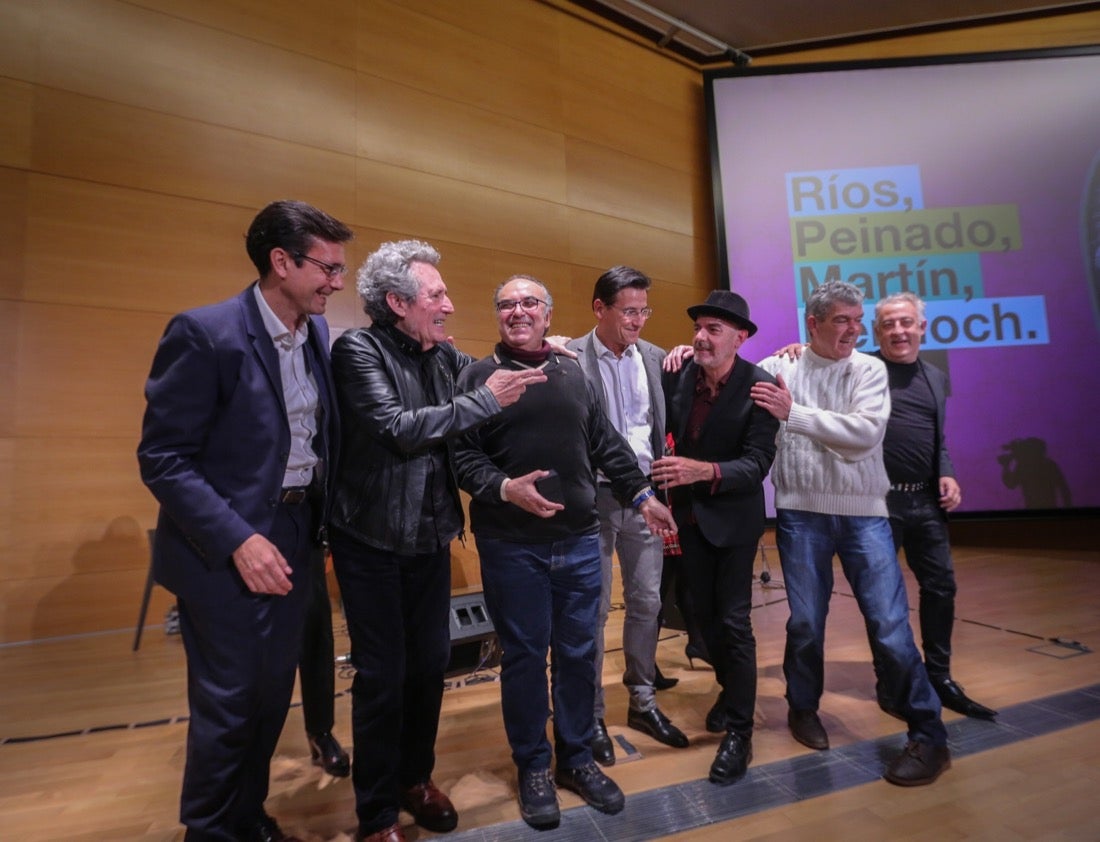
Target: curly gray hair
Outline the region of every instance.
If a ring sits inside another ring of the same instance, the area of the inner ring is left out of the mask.
[[[412,262],[421,262],[437,266],[441,258],[439,252],[429,244],[417,239],[382,243],[378,249],[369,255],[357,272],[357,289],[363,304],[363,309],[375,324],[385,325],[395,323],[397,317],[385,298],[392,292],[408,302],[414,300],[419,293],[420,281],[409,271]]]

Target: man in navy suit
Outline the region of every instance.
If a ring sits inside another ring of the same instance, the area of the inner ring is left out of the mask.
[[[663,489],[672,489],[670,500],[683,553],[683,567],[721,691],[705,722],[709,732],[726,732],[709,772],[710,782],[729,785],[744,775],[751,760],[757,672],[755,640],[751,624],[753,565],[765,522],[763,482],[775,458],[778,421],[751,401],[750,388],[760,382],[774,383],[770,375],[739,356],[741,345],[757,331],[744,298],[728,290],[716,290],[702,303],[686,310],[694,324],[693,359],[676,373],[666,373],[664,385],[667,407],[667,425],[674,438],[676,455],[659,458],[652,465],[652,479]]]
[[[190,717],[181,805],[186,840],[290,840],[264,810],[271,759],[289,707],[314,565],[321,563],[320,542],[332,465],[338,449],[338,427],[328,353],[328,327],[323,317],[329,295],[343,288],[344,245],[353,235],[345,224],[302,202],[282,201],[270,204],[255,217],[246,236],[246,247],[260,278],[234,298],[177,315],[169,323],[157,349],[146,386],[147,405],[138,457],[143,480],[161,505],[153,550],[155,579],[178,597],[182,638],[187,656]]]

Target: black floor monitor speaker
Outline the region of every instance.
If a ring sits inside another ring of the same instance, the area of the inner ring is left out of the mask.
[[[498,666],[500,657],[500,649],[495,631],[487,611],[483,592],[452,595],[450,609],[450,630],[451,651],[446,673],[448,677],[468,673],[480,668]]]

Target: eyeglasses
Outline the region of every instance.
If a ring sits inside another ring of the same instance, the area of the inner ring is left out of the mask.
[[[622,315],[628,319],[641,318],[647,319],[653,315],[653,309],[649,307],[639,308],[630,307],[626,308],[621,308],[615,305],[606,305],[611,308],[619,311]]]
[[[327,263],[299,252],[293,255],[295,260],[304,260],[309,262],[322,269],[328,279],[332,280],[339,276],[345,275],[349,268],[346,265],[338,263]]]
[[[518,306],[524,310],[529,312],[537,310],[540,304],[547,304],[547,302],[534,296],[529,296],[519,299],[505,299],[495,302],[495,307],[498,313],[510,313]]]

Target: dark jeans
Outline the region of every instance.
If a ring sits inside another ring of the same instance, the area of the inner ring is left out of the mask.
[[[777,513],[777,544],[790,609],[784,664],[788,703],[795,710],[817,710],[824,685],[824,650],[825,624],[833,583],[833,554],[837,555],[864,618],[879,687],[891,702],[890,707],[907,721],[910,738],[942,746],[946,744],[946,732],[940,716],[941,708],[913,639],[904,584],[886,517],[836,516],[780,508]]]
[[[936,489],[929,489],[918,492],[889,491],[887,501],[895,549],[904,548],[907,562],[919,584],[919,617],[924,660],[930,679],[935,682],[950,678],[951,640],[955,611],[956,587],[946,515],[939,503]]]
[[[555,749],[558,768],[571,769],[590,763],[595,691],[595,658],[598,609],[601,591],[601,565],[598,535],[592,534],[546,544],[523,544],[476,537],[486,604],[503,649],[501,682],[502,714],[514,761],[521,774],[528,769],[550,768],[552,752],[545,733],[551,694],[553,702]],[[548,694],[546,650],[551,651],[551,682]]]
[[[279,505],[269,538],[292,566],[292,589],[285,597],[251,593],[230,561],[214,570],[198,569],[187,594],[178,594],[181,635],[187,657],[187,681],[190,714],[180,813],[181,822],[187,827],[185,840],[237,840],[262,818],[269,785],[270,762],[289,708],[302,638],[303,621],[312,581],[311,566],[318,558],[312,536],[310,505]]]
[[[680,529],[679,538],[682,549],[682,571],[687,577],[693,603],[720,687],[730,730],[745,737],[752,736],[757,682],[756,643],[751,624],[752,576],[757,543],[732,547],[717,547],[707,541],[695,524],[686,524]]]
[[[353,765],[352,774],[360,832],[370,834],[398,822],[401,790],[430,779],[435,763],[434,747],[437,734],[446,667],[450,654],[449,622],[451,575],[449,545],[435,553],[407,556],[375,549],[337,530],[331,530],[330,541],[351,641],[351,662],[356,671],[352,686]]]
[[[335,670],[334,641],[332,623],[332,609],[327,586],[323,554],[319,547],[312,565],[312,587],[304,624],[302,649],[299,664],[300,687],[303,718],[306,732],[312,736],[331,731],[334,724]]]

